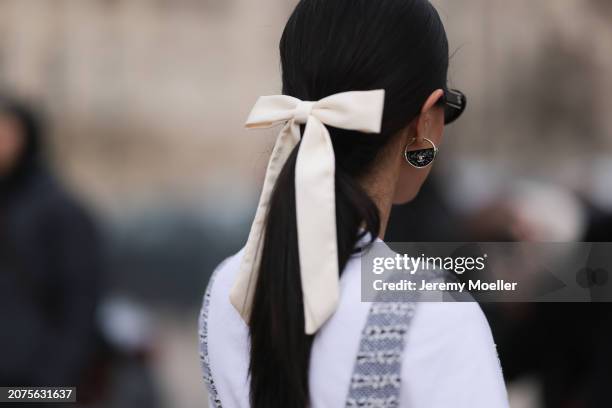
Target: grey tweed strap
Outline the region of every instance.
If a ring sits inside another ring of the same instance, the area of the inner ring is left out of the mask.
[[[372,304],[362,335],[346,402],[346,407],[373,408],[386,408],[399,407],[399,401],[401,381],[401,365],[404,346],[411,320],[417,305],[413,302],[405,303],[376,303]]]
[[[222,405],[215,385],[210,367],[210,363],[208,351],[208,319],[211,293],[211,289],[214,283],[214,279],[216,274],[216,270],[210,278],[203,300],[203,304],[199,318],[199,347],[200,361],[203,372],[203,378],[208,388],[211,407],[222,408]]]

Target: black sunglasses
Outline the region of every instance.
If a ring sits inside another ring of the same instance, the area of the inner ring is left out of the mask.
[[[465,95],[461,92],[457,90],[451,89],[447,89],[442,100],[444,105],[445,113],[445,124],[447,125],[452,123],[458,119],[462,115],[466,108],[467,104],[467,99]]]

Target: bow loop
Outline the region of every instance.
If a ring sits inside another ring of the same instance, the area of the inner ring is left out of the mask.
[[[356,91],[337,94],[325,98],[316,103],[313,115],[320,119],[324,124],[338,128],[357,131],[365,133],[372,133],[377,134],[381,132],[385,94],[384,90],[362,92]]]
[[[316,102],[301,101],[289,96],[266,96],[258,99],[245,125],[249,128],[266,128],[286,123],[275,145],[268,167],[260,201],[244,252],[238,276],[230,294],[230,300],[246,322],[249,321],[261,254],[261,246],[264,236],[265,218],[268,214],[269,202],[277,179],[287,159],[300,140],[300,130],[298,125],[307,124],[296,162],[295,177],[296,211],[300,271],[304,306],[305,330],[306,334],[313,334],[333,315],[339,300],[339,279],[335,203],[335,157],[330,135],[325,125],[368,133],[380,133],[384,106],[384,90],[348,92],[333,95]]]
[[[274,96],[263,96],[259,98],[250,113],[245,125],[248,129],[265,128],[274,127],[291,120],[294,116],[294,111],[301,101],[299,99],[283,95],[278,95]]]

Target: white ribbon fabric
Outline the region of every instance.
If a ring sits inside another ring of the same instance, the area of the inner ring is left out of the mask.
[[[287,159],[300,140],[300,125],[307,124],[298,153],[295,171],[295,186],[298,244],[304,307],[305,329],[306,334],[315,334],[336,310],[339,298],[339,277],[337,247],[335,196],[335,156],[329,133],[325,125],[368,133],[380,133],[384,106],[385,90],[339,93],[314,102],[306,102],[293,97],[280,95],[260,97],[246,122],[246,127],[251,129],[272,127],[286,123],[279,136],[268,165],[263,189],[253,224],[248,238],[238,276],[230,293],[230,301],[245,321],[249,321],[261,255],[266,220],[271,195],[278,177]]]

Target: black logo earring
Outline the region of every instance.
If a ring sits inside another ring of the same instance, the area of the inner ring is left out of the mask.
[[[438,153],[438,149],[434,143],[428,138],[422,139],[430,144],[431,144],[431,148],[409,151],[409,148],[418,140],[414,137],[411,142],[406,146],[404,154],[405,160],[412,166],[418,169],[423,169],[429,167],[435,160]]]

